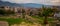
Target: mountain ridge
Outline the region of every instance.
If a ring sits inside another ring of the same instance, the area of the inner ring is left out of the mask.
[[[14,3],[6,2],[0,1],[0,6],[6,6],[17,7],[17,6],[20,7],[26,7],[37,8],[41,8],[43,4],[39,4],[33,3],[19,3],[21,4]],[[53,5],[43,5],[47,7],[51,7]]]
[[[10,6],[15,7],[13,6],[25,7],[34,7],[38,8],[42,6],[42,4],[38,4],[32,3],[25,3],[19,4],[7,2],[0,1],[0,6]]]

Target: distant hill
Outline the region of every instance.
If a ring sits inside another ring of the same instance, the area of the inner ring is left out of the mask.
[[[42,7],[42,4],[38,4],[32,3],[27,3],[22,5],[25,7],[33,7],[37,8]]]
[[[23,7],[29,7],[34,8],[38,8],[42,7],[43,4],[39,4],[33,3],[26,3],[22,4],[24,3],[19,4],[15,3],[6,2],[0,1],[0,6],[8,6],[15,7],[13,6],[18,7],[16,6]],[[43,6],[49,7],[53,6],[51,5],[45,5]]]
[[[13,3],[7,2],[0,1],[0,6],[20,6],[20,4]]]
[[[39,4],[31,3],[19,4],[7,2],[0,1],[0,6],[14,6],[25,7],[33,7],[38,8],[42,6],[42,4]]]

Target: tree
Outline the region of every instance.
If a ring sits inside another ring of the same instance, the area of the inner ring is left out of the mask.
[[[22,15],[24,19],[25,17],[25,11],[26,10],[22,9]]]
[[[10,9],[7,11],[6,12],[7,15],[14,14],[15,14],[15,12],[10,10]]]
[[[0,14],[3,15],[6,13],[5,11],[0,9]]]
[[[52,14],[53,12],[51,8],[47,8],[43,6],[42,9],[43,7],[42,15],[46,18],[44,20],[44,24],[48,24],[47,17],[48,19],[49,14]]]
[[[25,12],[25,10],[23,8],[22,11],[23,15]]]
[[[41,17],[42,17],[44,16],[40,13],[42,12],[38,12],[38,16]]]
[[[30,16],[32,16],[33,12],[31,10],[30,12]]]

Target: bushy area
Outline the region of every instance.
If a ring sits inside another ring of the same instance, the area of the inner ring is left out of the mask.
[[[8,10],[0,9],[0,15],[6,15],[15,14],[15,12],[14,11]]]

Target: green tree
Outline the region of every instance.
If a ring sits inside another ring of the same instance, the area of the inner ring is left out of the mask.
[[[33,12],[31,10],[30,12],[30,16],[32,16]]]
[[[25,11],[26,10],[22,9],[22,15],[24,19],[25,17]]]
[[[38,12],[38,16],[41,17],[43,17],[41,13],[42,12]]]
[[[15,14],[15,12],[10,10],[6,11],[7,16],[8,15],[13,14]]]
[[[0,14],[3,15],[5,14],[5,11],[4,10],[0,10]]]
[[[51,8],[47,8],[43,6],[42,9],[43,7],[42,15],[46,18],[44,20],[44,24],[48,24],[47,17],[48,19],[49,14],[52,14],[53,12]]]

